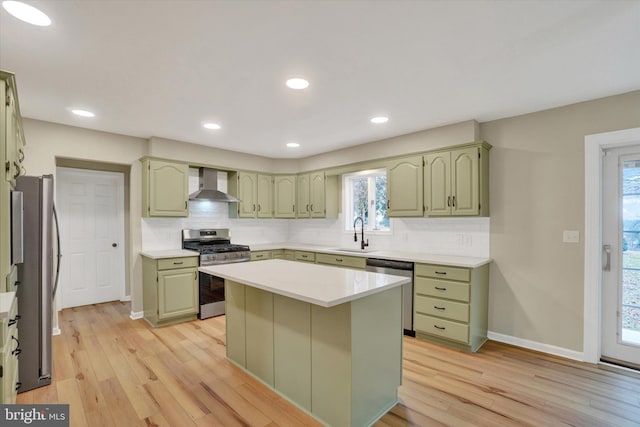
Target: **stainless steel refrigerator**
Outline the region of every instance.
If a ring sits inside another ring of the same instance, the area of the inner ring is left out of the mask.
[[[54,280],[54,232],[57,238],[57,223],[53,201],[54,191],[52,174],[42,176],[19,176],[16,182],[16,192],[22,193],[22,242],[23,262],[18,264],[18,279],[20,284],[17,288],[18,307],[20,318],[18,325],[19,346],[22,351],[19,356],[19,380],[20,384],[19,393],[50,384],[52,367],[52,331],[53,299],[57,282],[57,274]],[[59,239],[56,238],[58,257],[55,264],[59,264]],[[15,220],[20,221],[18,213]]]

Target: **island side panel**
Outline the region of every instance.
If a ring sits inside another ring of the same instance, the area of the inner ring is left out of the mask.
[[[231,360],[242,367],[246,367],[245,328],[245,285],[229,280],[225,280],[225,300],[226,311],[225,315],[226,331],[226,346],[227,358]]]
[[[397,390],[401,383],[402,375],[402,287],[397,287],[351,302],[352,358],[352,426],[370,425],[387,412],[397,403]]]
[[[305,302],[274,294],[274,388],[310,413],[312,409],[311,404],[311,305]]]
[[[246,357],[246,368],[257,377],[273,388],[274,382],[274,352],[273,307],[273,294],[250,286],[245,286],[245,315],[246,335],[245,339]]]
[[[311,361],[312,377],[311,406],[313,415],[325,423],[332,426],[351,426],[351,363],[351,303],[345,303],[329,308],[322,307],[315,305],[311,305]]]

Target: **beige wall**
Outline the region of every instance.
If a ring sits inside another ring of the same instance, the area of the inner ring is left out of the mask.
[[[464,122],[421,131],[405,135],[376,141],[305,158],[299,160],[299,170],[304,171],[332,168],[339,166],[370,160],[396,156],[402,154],[415,153],[479,140],[479,124],[474,120]]]
[[[584,135],[640,126],[640,90],[629,93],[511,118],[482,123],[480,127],[480,137],[493,145],[491,152],[491,256],[494,260],[491,270],[489,329],[494,332],[549,345],[557,346],[581,352],[583,348],[584,186]],[[562,230],[580,230],[581,240],[579,244],[562,243]]]
[[[128,256],[126,263],[129,267],[129,274],[126,279],[131,288],[130,293],[133,303],[132,311],[142,311],[142,287],[135,285],[141,283],[142,271],[139,256],[141,245],[141,169],[138,159],[147,153],[147,140],[104,132],[95,131],[30,119],[22,119],[27,143],[25,147],[25,168],[28,175],[56,174],[57,159],[59,159],[60,166],[74,166],[81,164],[89,168],[98,168],[98,163],[92,164],[86,161],[124,165],[129,169],[128,235],[129,245],[127,252]],[[79,164],[73,160],[80,160]]]
[[[206,146],[165,139],[156,137],[152,137],[149,141],[149,146],[148,155],[150,156],[181,161],[188,162],[194,165],[198,164],[223,168],[265,172],[292,173],[297,172],[298,164],[297,160],[276,160],[269,158]]]

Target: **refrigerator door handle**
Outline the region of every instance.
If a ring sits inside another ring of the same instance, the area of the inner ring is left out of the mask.
[[[57,249],[56,251],[57,255],[56,272],[54,282],[54,286],[52,296],[52,300],[55,299],[59,281],[60,269],[61,257],[62,259],[61,248],[60,237],[59,222],[56,209],[54,203],[53,208],[53,217],[55,226],[56,234]]]

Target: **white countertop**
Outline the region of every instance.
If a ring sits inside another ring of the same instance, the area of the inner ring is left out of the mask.
[[[15,298],[15,291],[0,293],[0,319],[7,319],[9,316],[12,304]]]
[[[353,256],[368,258],[375,258],[406,261],[420,263],[445,265],[470,268],[475,268],[489,263],[493,260],[489,258],[443,255],[403,251],[371,250],[364,252],[339,251],[335,248],[325,246],[300,243],[285,243],[261,244],[249,245],[252,251],[280,249],[284,249],[306,251]],[[354,249],[358,248],[354,243]]]
[[[410,282],[409,278],[345,268],[276,259],[256,262],[251,262],[200,267],[199,271],[241,283],[270,292],[325,307],[330,307],[354,300]]]
[[[188,257],[199,256],[199,253],[196,251],[180,249],[173,249],[171,250],[160,250],[142,251],[140,254],[143,256],[153,259],[173,258],[182,257]]]

